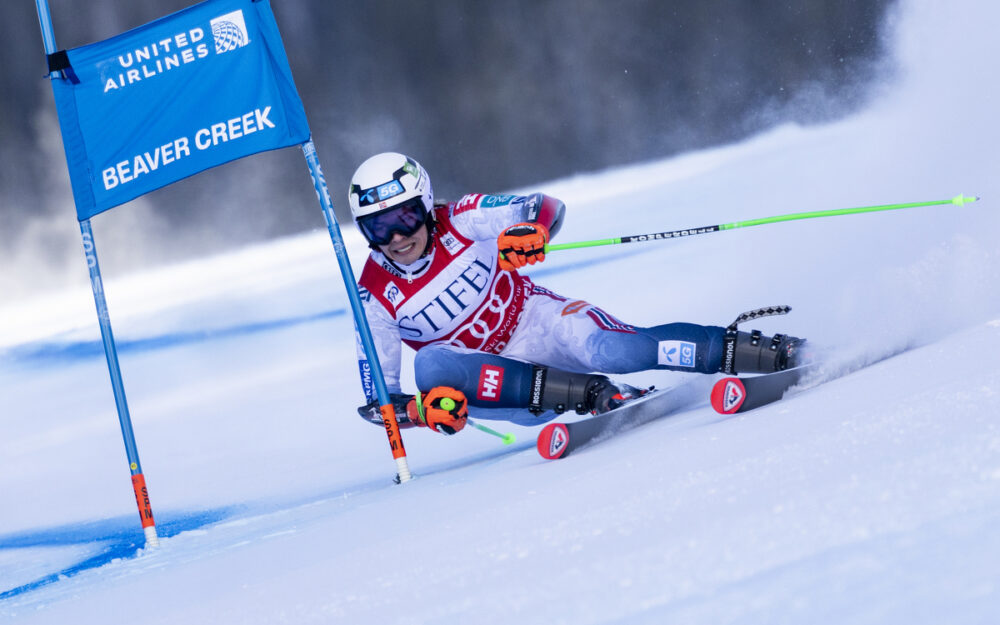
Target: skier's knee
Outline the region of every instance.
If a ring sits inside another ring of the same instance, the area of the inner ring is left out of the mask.
[[[418,388],[427,390],[436,386],[450,386],[454,388],[461,388],[465,380],[467,367],[463,366],[463,350],[442,345],[435,345],[426,347],[418,351],[414,360],[415,381]]]

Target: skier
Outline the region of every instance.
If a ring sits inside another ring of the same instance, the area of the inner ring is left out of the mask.
[[[560,228],[566,210],[562,201],[538,192],[526,196],[470,194],[453,203],[435,203],[428,173],[414,160],[400,153],[377,154],[362,163],[353,176],[348,196],[353,218],[372,250],[359,279],[360,295],[400,427],[426,426],[448,435],[463,429],[471,406],[476,417],[505,419],[523,425],[540,424],[569,409],[581,414],[605,412],[644,392],[602,375],[657,369],[705,373],[772,372],[795,366],[800,339],[779,334],[769,337],[713,326],[674,322],[647,328],[630,325],[584,300],[564,297],[536,284],[517,270],[545,260],[544,247]],[[423,391],[421,411],[413,395],[403,394],[400,387],[401,341],[417,351],[414,364],[416,386]],[[359,365],[368,402],[358,413],[375,424],[383,425],[366,355],[358,340]]]

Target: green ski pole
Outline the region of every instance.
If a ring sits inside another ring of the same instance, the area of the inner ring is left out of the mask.
[[[694,228],[579,242],[545,245],[544,252],[628,243],[677,238],[788,221],[825,217],[895,210],[929,206],[952,204],[958,206],[977,201],[978,197],[960,194],[949,200],[943,200],[871,206],[796,213]]]
[[[502,433],[474,421],[470,418],[467,418],[467,422],[475,428],[488,434],[499,437],[505,445],[509,445],[515,442],[515,436],[511,433]]]

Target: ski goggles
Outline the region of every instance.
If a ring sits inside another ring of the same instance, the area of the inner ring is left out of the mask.
[[[377,246],[389,244],[396,232],[407,238],[417,232],[426,222],[428,218],[428,213],[421,198],[415,197],[387,210],[361,217],[357,221],[358,226],[362,233],[369,242]]]

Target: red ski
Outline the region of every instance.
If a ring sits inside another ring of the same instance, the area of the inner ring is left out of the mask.
[[[615,409],[596,416],[572,423],[550,423],[540,431],[537,441],[537,448],[542,457],[548,459],[561,458],[582,447],[611,437],[619,433],[649,422],[690,408],[702,401],[707,388],[704,383],[693,382],[669,389],[652,391]]]
[[[774,373],[742,378],[736,377],[728,377],[718,381],[714,386],[711,395],[711,402],[714,409],[721,414],[733,414],[745,412],[780,400],[788,389],[799,383],[813,367],[808,365]]]

